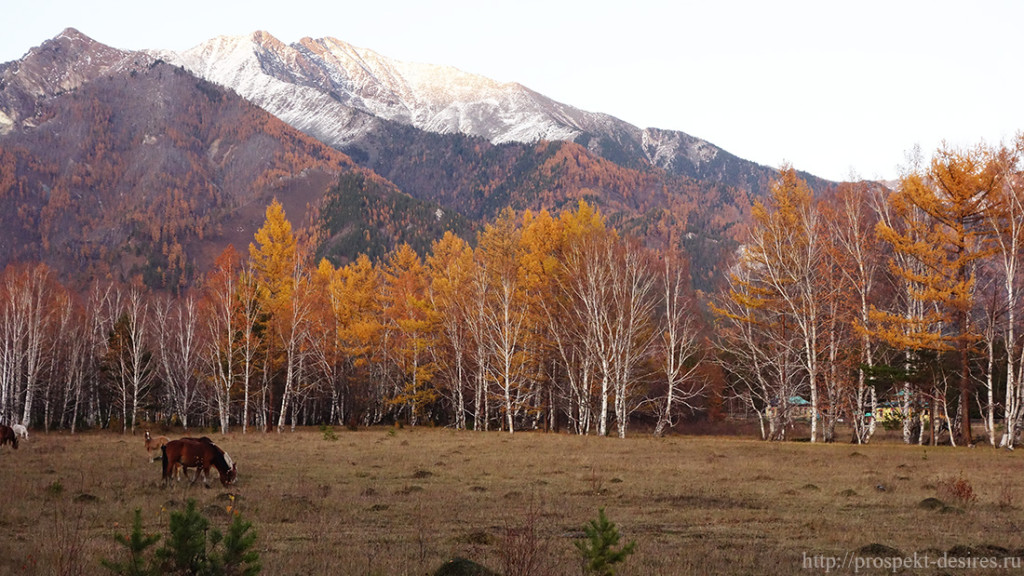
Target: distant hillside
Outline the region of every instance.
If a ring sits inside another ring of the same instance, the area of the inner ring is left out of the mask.
[[[624,167],[589,152],[583,146],[570,142],[509,143],[496,145],[482,139],[458,134],[436,134],[387,121],[358,145],[342,149],[354,159],[416,197],[440,204],[445,210],[458,211],[472,221],[487,221],[507,206],[520,210],[548,209],[554,212],[575,206],[581,198],[599,207],[619,228],[655,243],[673,242],[686,248],[691,258],[696,285],[707,289],[718,274],[721,262],[732,254],[753,199],[745,190],[674,174],[649,165],[640,169]]]

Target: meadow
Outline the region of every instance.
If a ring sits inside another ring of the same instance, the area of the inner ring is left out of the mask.
[[[146,533],[167,533],[168,514],[192,498],[214,526],[227,527],[233,508],[255,525],[264,575],[429,575],[454,557],[468,558],[502,574],[584,574],[575,542],[603,507],[626,541],[636,540],[636,551],[618,570],[621,575],[678,574],[823,574],[830,558],[848,559],[832,573],[893,573],[883,559],[898,557],[1014,558],[1024,555],[1024,491],[1019,487],[1024,454],[986,447],[968,448],[907,446],[881,435],[871,445],[762,442],[751,438],[698,436],[607,438],[519,432],[513,435],[408,427],[210,434],[239,464],[237,485],[223,489],[214,472],[210,488],[182,483],[162,488],[160,465],[147,460],[141,429],[133,436],[104,431],[75,434],[34,432],[16,451],[0,446],[0,574],[106,574],[99,558],[119,559],[124,552],[112,536],[128,533],[135,508],[140,508]],[[920,564],[903,574],[978,573]]]

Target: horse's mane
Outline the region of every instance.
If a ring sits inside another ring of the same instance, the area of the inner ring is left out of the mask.
[[[204,437],[199,438],[199,441],[207,444],[215,450],[215,454],[212,461],[215,466],[222,472],[230,471],[233,467],[234,463],[228,454],[222,448],[217,445],[209,438],[204,436]]]

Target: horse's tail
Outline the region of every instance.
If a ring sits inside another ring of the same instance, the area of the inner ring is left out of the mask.
[[[165,444],[160,447],[161,451],[162,473],[162,478],[166,481],[168,477],[167,468],[168,470],[168,464],[167,449]]]

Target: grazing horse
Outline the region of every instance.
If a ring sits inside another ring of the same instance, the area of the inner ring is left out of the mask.
[[[165,436],[159,436],[155,438],[151,437],[150,433],[147,429],[145,432],[145,447],[152,462],[157,460],[161,457],[153,455],[157,451],[169,441],[169,438]]]
[[[197,439],[193,438],[185,438],[171,441],[162,446],[163,480],[165,484],[170,481],[179,466],[185,469],[187,474],[187,468],[197,468],[197,472],[192,482],[193,484],[199,477],[201,473],[204,477],[204,484],[209,486],[209,470],[212,465],[218,469],[222,485],[226,487],[235,481],[237,474],[237,467],[228,454],[215,444],[207,437]]]
[[[1,446],[10,442],[15,450],[18,448],[18,438],[13,429],[5,425],[0,425],[0,446]]]
[[[11,427],[15,435],[20,438],[26,440],[28,439],[28,433],[27,429],[24,425],[20,424],[16,424]]]

